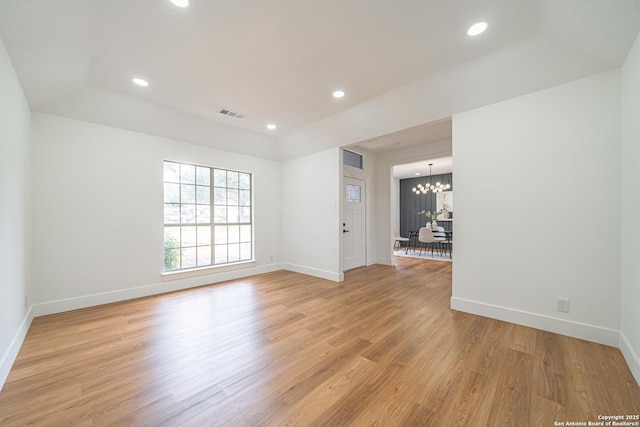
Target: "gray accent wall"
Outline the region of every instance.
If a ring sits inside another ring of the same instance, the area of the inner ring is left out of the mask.
[[[438,182],[451,185],[449,191],[453,191],[453,182],[452,173],[433,176],[429,177],[421,177],[405,179],[400,179],[400,190],[399,194],[400,204],[400,234],[405,237],[409,237],[409,231],[416,231],[425,226],[427,219],[424,215],[418,215],[418,212],[423,210],[432,211],[436,210],[436,195],[431,192],[424,194],[416,194],[411,189],[419,184],[424,184],[428,181],[432,183]],[[452,222],[438,222],[447,230],[451,230]]]

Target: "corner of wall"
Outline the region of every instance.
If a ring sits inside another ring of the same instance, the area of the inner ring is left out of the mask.
[[[640,214],[640,202],[637,195],[640,190],[640,170],[637,165],[640,160],[640,124],[637,119],[640,109],[640,49],[640,34],[638,34],[634,44],[630,50],[621,69],[621,147],[621,170],[620,177],[622,193],[621,204],[621,233],[622,237],[621,264],[621,329],[619,346],[636,380],[640,385],[640,313],[637,307],[637,302],[640,297],[640,271],[637,260],[640,255],[640,228],[637,219]]]
[[[340,272],[333,272],[329,271],[296,264],[288,263],[284,263],[283,267],[285,270],[307,275],[319,278],[336,282],[340,282],[344,281],[344,273]]]
[[[625,332],[620,332],[620,339],[618,346],[622,353],[629,367],[631,372],[635,379],[640,386],[640,356],[636,354],[633,348],[624,333]]]
[[[10,371],[23,343],[34,317],[34,306],[31,305],[24,317],[9,346],[0,360],[0,391],[1,391],[6,381]]]

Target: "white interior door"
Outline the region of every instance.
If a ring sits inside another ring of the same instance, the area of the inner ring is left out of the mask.
[[[362,266],[366,264],[366,241],[365,224],[366,212],[365,208],[366,204],[365,195],[365,181],[348,177],[344,177],[343,181],[344,185],[343,192],[344,193],[342,234],[343,240],[343,269],[347,270]]]

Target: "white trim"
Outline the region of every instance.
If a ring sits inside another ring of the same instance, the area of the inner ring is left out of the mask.
[[[1,391],[13,365],[26,336],[34,316],[33,304],[31,305],[14,335],[12,341],[0,360],[0,391]]]
[[[172,280],[207,275],[248,268],[257,266],[257,262],[253,260],[209,266],[204,267],[181,270],[170,271],[162,273],[161,279],[163,282]]]
[[[202,286],[274,271],[281,270],[283,265],[277,264],[270,264],[261,267],[249,268],[179,279],[137,287],[113,291],[39,303],[34,305],[35,316],[40,316],[73,310],[132,299],[169,292]]]
[[[374,265],[378,263],[378,258],[374,256],[370,257],[368,255],[366,262],[366,266],[369,266]]]
[[[622,331],[620,333],[619,348],[623,355],[637,383],[640,385],[640,356],[636,354],[633,348]]]
[[[451,297],[451,306],[452,309],[530,327],[611,346],[618,347],[620,338],[619,331],[588,324],[561,319],[530,312],[459,298]]]
[[[344,273],[338,273],[299,265],[295,264],[287,263],[283,263],[283,269],[290,271],[308,275],[320,278],[337,282],[341,282],[344,281]]]

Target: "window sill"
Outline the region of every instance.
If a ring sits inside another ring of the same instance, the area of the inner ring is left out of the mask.
[[[229,264],[196,268],[162,273],[161,278],[163,282],[167,281],[200,276],[211,274],[243,269],[253,267],[255,267],[257,263],[254,259],[249,261],[245,261]]]

